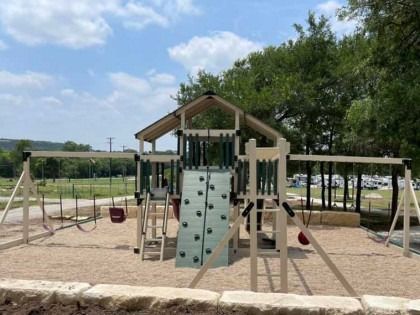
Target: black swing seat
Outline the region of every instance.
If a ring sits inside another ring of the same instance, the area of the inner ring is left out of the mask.
[[[119,207],[111,207],[109,208],[109,212],[110,218],[112,223],[123,223],[126,219],[126,215],[123,208]]]

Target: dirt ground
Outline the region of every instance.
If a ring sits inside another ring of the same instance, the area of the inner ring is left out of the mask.
[[[214,312],[210,313],[203,312],[197,313],[196,311],[192,312],[185,307],[177,306],[164,312],[160,311],[146,310],[148,311],[132,311],[132,312],[121,310],[115,311],[107,310],[99,306],[91,306],[69,305],[62,305],[58,304],[48,305],[41,305],[36,302],[30,302],[23,304],[16,304],[6,300],[6,304],[0,305],[0,315],[55,315],[59,314],[64,315],[156,315],[161,314],[182,315],[186,314],[203,315],[207,315],[214,314]]]
[[[98,221],[98,226],[93,232],[87,233],[81,232],[76,227],[59,231],[53,236],[35,241],[28,245],[24,245],[0,251],[0,278],[35,279],[88,282],[92,284],[103,283],[154,286],[186,287],[198,270],[189,268],[175,268],[175,259],[169,255],[164,262],[159,262],[157,257],[141,262],[138,255],[133,255],[133,245],[135,244],[136,220],[132,218],[121,224],[112,224],[107,217]],[[359,294],[388,295],[420,299],[420,258],[404,258],[400,250],[392,247],[386,248],[383,244],[372,240],[364,230],[357,228],[314,226],[310,230]],[[311,246],[301,246],[297,240],[298,229],[290,225],[288,229],[289,247],[289,292],[299,294],[346,295],[345,291]],[[209,270],[199,284],[199,288],[208,289],[220,292],[224,290],[248,290],[250,283],[250,269],[249,258],[244,254],[238,254],[232,257],[230,266]],[[279,273],[279,259],[275,257],[262,257],[258,259],[259,273]],[[259,277],[258,290],[264,292],[279,291],[280,278]],[[170,246],[175,247],[175,239],[178,223],[170,218],[168,232]],[[242,231],[241,237],[247,237],[246,232]],[[86,223],[86,229],[93,223]]]

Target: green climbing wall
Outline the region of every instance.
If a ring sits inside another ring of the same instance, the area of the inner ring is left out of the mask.
[[[176,267],[199,267],[206,261],[229,228],[229,215],[230,203],[229,199],[230,189],[230,175],[229,171],[212,170],[185,170],[184,174],[181,207],[180,212],[180,225],[178,234],[176,263]],[[222,253],[212,267],[227,266],[229,258],[228,253],[228,247],[227,245]]]

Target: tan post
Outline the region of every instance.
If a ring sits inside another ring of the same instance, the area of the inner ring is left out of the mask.
[[[411,175],[411,167],[410,162],[405,164],[405,170],[404,193],[404,209],[403,232],[403,255],[409,258],[410,254],[410,197]]]
[[[29,242],[29,201],[30,179],[30,158],[29,155],[23,163],[24,181],[23,194],[23,216],[22,220],[23,224],[23,243],[25,244]]]
[[[137,236],[136,241],[137,239],[136,245],[137,251],[139,251],[141,246],[142,236],[142,205],[138,205],[137,208]],[[140,183],[142,174],[141,171],[141,160],[144,153],[144,140],[142,137],[139,142],[139,152],[140,158],[137,162],[138,167],[137,168],[137,189],[140,193]]]
[[[250,289],[253,291],[258,291],[257,270],[258,239],[257,234],[257,211],[252,211],[250,215],[250,266],[251,278]],[[250,191],[249,195],[250,197],[250,201],[256,204],[257,202],[256,171],[256,139],[250,139],[248,143],[247,149],[247,153],[249,157],[249,175]]]
[[[279,233],[276,233],[276,249],[280,251],[280,291],[284,293],[288,293],[288,267],[287,224],[287,214],[283,211],[276,213],[276,229]],[[289,147],[285,138],[281,138],[277,140],[280,153],[279,157],[277,181],[278,180],[277,186],[279,193],[279,205],[286,201],[287,197],[286,192],[286,186],[287,176],[286,172],[287,166],[287,155],[289,152]]]
[[[156,202],[153,202],[152,205],[151,209],[152,217],[152,227],[151,232],[153,240],[154,239],[156,239],[156,221],[157,223],[156,216]],[[152,188],[156,188],[157,186],[157,177],[153,175],[157,174],[158,166],[157,162],[153,162],[155,163],[152,163],[152,178],[151,185],[152,183]],[[152,140],[152,154],[156,154],[156,140]],[[147,216],[146,218],[145,216],[145,220],[148,220]]]

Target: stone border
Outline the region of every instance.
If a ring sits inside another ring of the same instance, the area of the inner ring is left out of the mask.
[[[226,291],[221,294],[209,290],[167,287],[147,287],[105,284],[91,285],[87,283],[33,280],[0,279],[0,305],[8,301],[23,303],[30,301],[45,304],[61,304],[68,305],[75,304],[100,306],[109,310],[145,311],[152,310],[161,314],[184,312],[195,314],[306,314],[375,315],[383,314],[390,315],[420,315],[420,299],[414,300],[392,297],[365,295],[360,299],[349,297],[327,296],[308,296],[292,294],[272,293],[259,293],[248,291]]]

